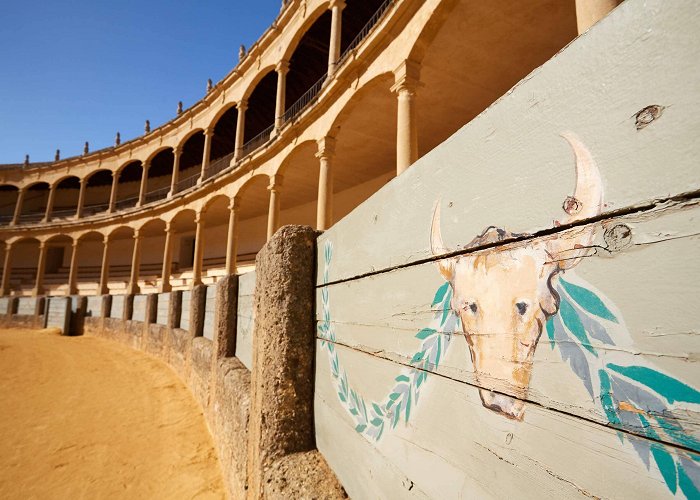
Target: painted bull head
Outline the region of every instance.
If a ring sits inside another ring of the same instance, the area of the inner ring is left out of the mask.
[[[524,412],[524,399],[527,395],[531,374],[533,356],[546,320],[558,311],[559,297],[553,288],[552,281],[559,272],[574,267],[582,258],[594,235],[590,228],[568,230],[564,236],[556,236],[523,245],[516,244],[440,260],[439,269],[444,278],[449,281],[453,290],[452,309],[459,315],[472,360],[477,381],[481,387],[503,387],[498,392],[480,388],[480,396],[484,406],[511,419],[521,420]],[[568,216],[561,224],[568,224],[600,214],[603,206],[603,190],[599,171],[586,147],[572,133],[561,134],[572,147],[576,161],[576,184],[574,196],[566,199],[563,206]],[[507,239],[517,235],[490,226],[465,248],[473,248]],[[431,233],[431,248],[434,255],[443,255],[451,251],[443,244],[440,227],[440,208],[439,203],[434,212]]]

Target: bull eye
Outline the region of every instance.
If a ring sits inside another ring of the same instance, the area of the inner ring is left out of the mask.
[[[516,305],[518,312],[521,316],[525,314],[528,308],[528,304],[524,302],[517,302]]]

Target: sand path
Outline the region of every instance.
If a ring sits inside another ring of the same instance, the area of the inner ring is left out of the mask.
[[[220,468],[202,413],[188,390],[168,366],[153,358],[110,341],[88,337],[63,337],[48,331],[0,330],[0,499],[47,498],[225,498]]]

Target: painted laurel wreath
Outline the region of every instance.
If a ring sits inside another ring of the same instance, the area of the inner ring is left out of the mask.
[[[700,455],[690,450],[700,450],[700,442],[682,428],[680,415],[674,414],[678,403],[700,404],[700,392],[679,380],[649,366],[616,364],[603,361],[605,350],[616,345],[609,332],[624,325],[592,288],[569,282],[559,277],[555,287],[561,299],[559,310],[545,325],[551,349],[557,348],[562,358],[581,381],[592,399],[598,402],[608,420],[608,425],[616,430],[622,444],[627,438],[648,470],[653,460],[669,490],[674,494],[679,490],[688,498],[700,499]],[[330,313],[329,288],[322,287],[322,317],[318,327],[322,348],[327,353],[338,399],[353,420],[356,431],[372,441],[379,441],[387,426],[392,429],[401,421],[408,423],[413,409],[418,405],[420,393],[430,375],[436,371],[443,360],[456,332],[461,330],[460,319],[451,309],[452,289],[447,281],[436,292],[431,303],[434,317],[429,327],[421,329],[415,336],[421,342],[419,350],[412,356],[408,367],[395,377],[393,387],[381,401],[369,401],[349,385],[347,373],[340,364],[336,347],[336,336]],[[328,240],[324,247],[323,285],[327,284],[333,248]],[[673,450],[663,445],[665,440],[683,448]]]

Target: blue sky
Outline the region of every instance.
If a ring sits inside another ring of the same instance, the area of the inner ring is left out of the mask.
[[[149,119],[153,128],[174,117],[180,99],[186,109],[204,96],[207,78],[217,82],[237,64],[239,44],[250,46],[272,23],[280,11],[282,0],[140,0],[107,1],[103,0],[0,0],[0,163],[21,163],[27,153],[34,162],[52,160],[56,149],[60,148],[62,158],[81,154],[85,140],[93,151],[113,144],[115,134],[119,130],[123,142],[142,134],[145,120]]]

